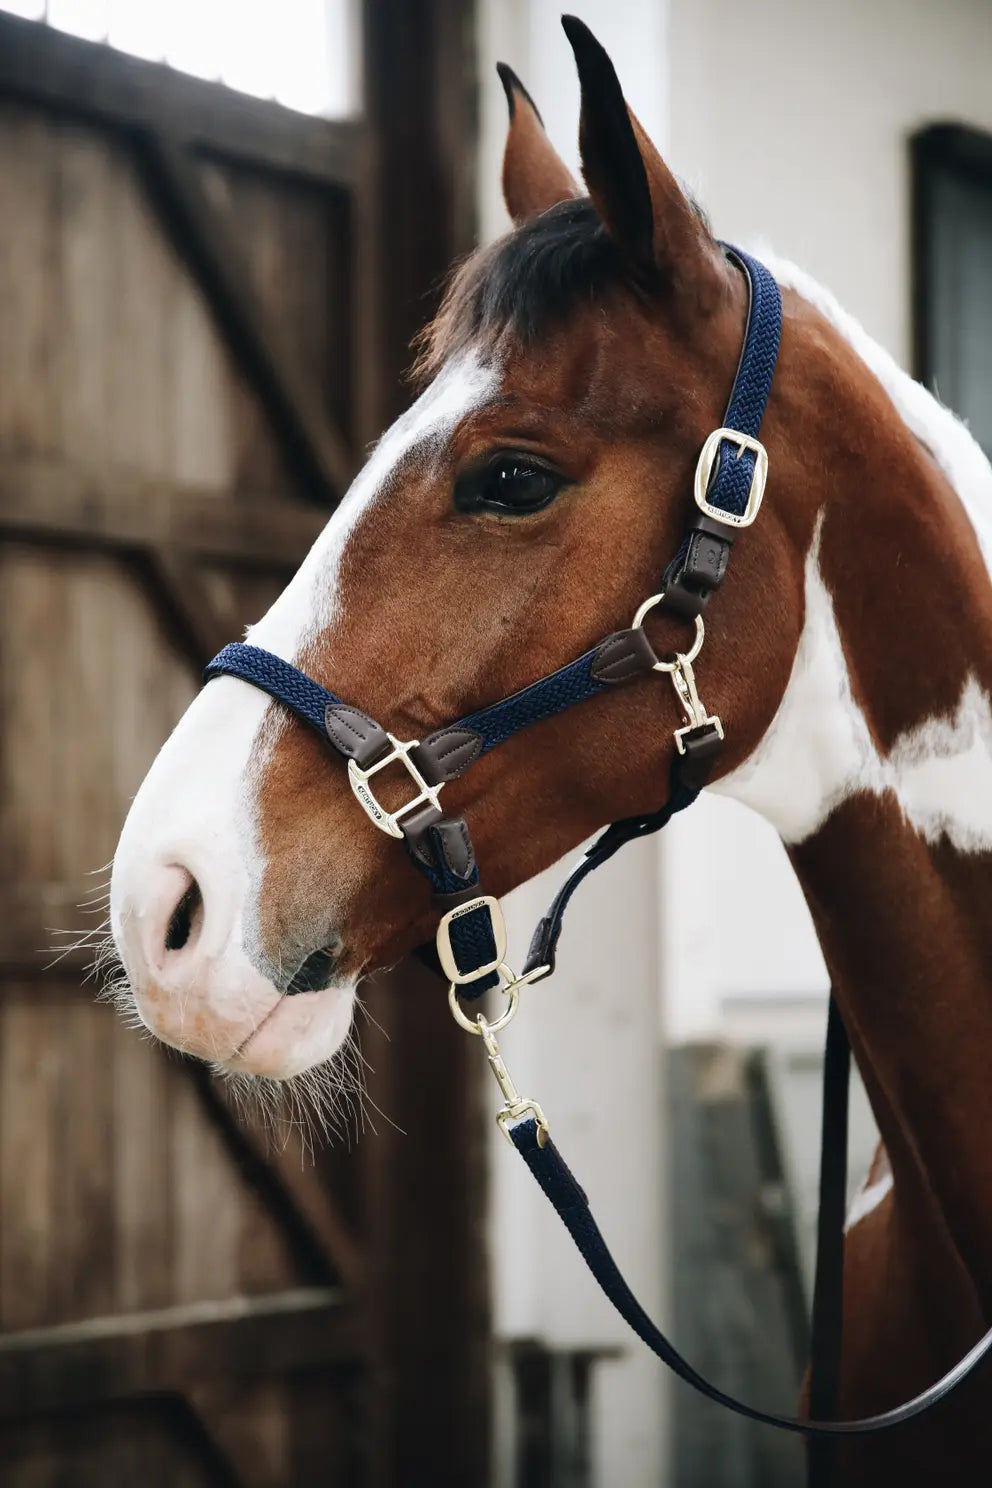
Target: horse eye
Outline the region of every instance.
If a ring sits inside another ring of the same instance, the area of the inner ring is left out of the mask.
[[[565,482],[565,478],[557,472],[527,456],[507,454],[498,457],[482,469],[462,475],[455,485],[454,502],[457,510],[467,512],[490,510],[500,513],[526,514],[543,509],[554,499]]]

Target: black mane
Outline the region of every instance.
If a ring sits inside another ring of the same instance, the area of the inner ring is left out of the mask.
[[[609,288],[633,284],[631,270],[588,197],[565,200],[468,258],[453,276],[438,315],[422,336],[419,372],[433,375],[448,357],[473,343],[491,344],[508,329],[524,344],[534,344],[551,325],[560,322],[579,303],[595,303]],[[691,207],[706,227],[706,217],[690,196]]]
[[[594,302],[606,289],[630,278],[622,257],[588,197],[562,202],[473,255],[457,270],[437,317],[423,338],[422,370],[433,373],[447,357],[473,342],[491,343],[508,328],[524,344],[535,342],[550,325],[561,320],[579,301]]]

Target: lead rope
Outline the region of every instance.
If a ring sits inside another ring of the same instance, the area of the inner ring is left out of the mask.
[[[516,1009],[519,987],[509,987],[510,1004],[501,1018],[490,1024],[480,1012],[472,1025],[459,1008],[456,1016],[463,1027],[483,1038],[491,1067],[505,1097],[496,1121],[523,1159],[570,1234],[585,1263],[617,1311],[647,1347],[679,1377],[704,1397],[750,1420],[811,1438],[832,1438],[872,1434],[902,1424],[932,1408],[969,1375],[992,1348],[992,1328],[985,1333],[963,1359],[928,1388],[898,1407],[867,1417],[842,1421],[794,1417],[750,1406],[707,1381],[685,1359],[643,1309],[618,1268],[593,1217],[586,1195],[550,1137],[550,1122],[535,1099],[519,1095],[507,1070],[494,1035],[509,1023]],[[830,1459],[822,1468],[818,1463],[816,1471],[828,1471]],[[837,1269],[834,1284],[841,1279]]]
[[[824,1060],[816,1257],[811,1326],[809,1382],[809,1408],[811,1419],[828,1420],[837,1415],[841,1375],[844,1297],[844,1254],[849,1131],[848,1127],[851,1049],[833,988],[829,998]],[[834,1478],[835,1450],[833,1442],[813,1439],[808,1443],[807,1488],[830,1488]]]

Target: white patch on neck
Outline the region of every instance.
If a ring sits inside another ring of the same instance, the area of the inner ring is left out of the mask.
[[[849,1231],[869,1214],[875,1210],[893,1188],[893,1176],[891,1171],[886,1171],[882,1176],[873,1182],[866,1181],[856,1193],[850,1207],[845,1224],[845,1231]]]
[[[794,289],[834,326],[879,381],[906,426],[928,450],[958,496],[974,528],[988,569],[992,575],[992,465],[964,423],[900,367],[891,354],[874,341],[851,314],[841,307],[832,294],[796,265],[762,249],[758,254],[782,286]]]
[[[887,758],[881,758],[861,708],[854,699],[833,605],[819,569],[822,512],[807,556],[805,573],[806,617],[790,678],[776,715],[755,751],[740,767],[713,785],[712,790],[741,801],[768,819],[786,843],[797,844],[816,832],[841,802],[857,792],[894,792],[908,821],[931,844],[946,835],[957,851],[973,853],[992,849],[992,703],[973,676],[967,679],[953,716],[928,720],[898,738]]]
[[[464,416],[494,394],[500,377],[497,366],[483,363],[476,352],[470,351],[449,362],[422,395],[384,434],[294,577],[260,622],[250,628],[245,639],[291,662],[308,640],[312,639],[333,620],[337,605],[340,563],[348,537],[405,457],[419,444],[446,439]]]
[[[887,759],[881,759],[863,713],[854,699],[831,599],[819,569],[822,511],[805,565],[806,612],[804,628],[787,688],[771,726],[751,757],[711,789],[739,800],[766,816],[787,843],[797,843],[812,835],[843,800],[858,791],[894,791],[911,824],[932,844],[945,834],[958,851],[975,853],[992,849],[992,712],[989,697],[973,676],[967,679],[954,715],[926,721],[897,739]],[[758,252],[780,284],[794,289],[836,327],[882,385],[899,416],[931,454],[963,504],[992,575],[992,466],[964,424],[907,374],[819,284],[795,265],[761,248]]]

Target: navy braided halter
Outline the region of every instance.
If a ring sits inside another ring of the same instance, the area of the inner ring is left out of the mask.
[[[441,917],[434,960],[449,980],[449,1003],[458,1022],[481,1037],[506,1102],[497,1119],[561,1217],[592,1273],[625,1320],[654,1353],[694,1389],[747,1418],[811,1437],[864,1434],[892,1427],[926,1411],[968,1376],[992,1346],[992,1329],[937,1384],[898,1408],[859,1420],[839,1422],[820,1418],[834,1410],[839,1363],[840,1332],[830,1315],[842,1306],[843,1248],[818,1248],[811,1403],[819,1419],[801,1419],[754,1409],[713,1387],[688,1364],[644,1312],[623,1279],[589,1210],[587,1198],[548,1135],[548,1121],[535,1101],[520,1097],[500,1057],[495,1035],[514,1015],[521,986],[552,974],[564,912],[580,882],[628,841],[656,831],[695,801],[709,777],[723,742],[723,725],[700,702],[693,665],[704,641],[703,608],[724,579],[736,533],[754,520],[762,502],[768,462],[759,434],[777,360],[782,314],[779,286],[762,263],[725,244],[726,255],[743,271],[749,287],[749,311],[739,364],[722,427],[709,435],[698,458],[694,486],[695,511],[687,534],[663,577],[661,591],[644,602],[629,629],[616,632],[576,659],[510,696],[477,710],[419,740],[400,741],[359,709],[337,697],[287,661],[250,644],[228,644],[205,669],[205,680],[234,676],[266,692],[313,728],[346,763],[354,796],[375,826],[403,841],[414,866],[428,877]],[[685,726],[677,730],[667,800],[656,812],[616,821],[601,834],[566,880],[534,934],[523,973],[517,978],[506,964],[506,931],[497,900],[480,892],[478,868],[465,820],[444,817],[439,792],[483,755],[523,730],[609,689],[644,677],[652,670],[668,673],[685,714]],[[820,1231],[842,1235],[845,1195],[846,1083],[850,1054],[840,1015],[831,999],[827,1059],[836,1076],[825,1085]],[[668,660],[658,659],[643,629],[643,618],[655,604],[695,623],[692,647]],[[375,796],[374,776],[394,762],[403,765],[417,790],[410,802],[388,813]],[[471,1022],[458,1004],[499,985],[509,1001],[506,1012],[492,1023],[479,1014]],[[821,1334],[831,1340],[827,1358],[818,1361],[816,1341]],[[833,1137],[841,1132],[839,1164]]]
[[[522,730],[620,684],[640,678],[655,667],[669,670],[686,713],[687,728],[680,730],[667,803],[659,812],[613,824],[585,855],[536,931],[523,974],[532,980],[552,972],[563,912],[578,883],[630,838],[656,830],[696,799],[710,772],[722,740],[722,724],[701,710],[691,668],[703,633],[701,613],[711,593],[723,579],[736,530],[750,524],[760,508],[768,462],[758,436],[776,362],[781,323],[781,300],[777,283],[763,265],[738,249],[726,249],[744,273],[749,287],[749,311],[740,360],[722,428],[710,435],[700,456],[695,488],[696,510],[693,526],[665,575],[663,592],[646,603],[630,629],[615,633],[578,658],[513,695],[478,710],[420,740],[402,745],[372,720],[280,657],[248,644],[228,644],[206,668],[205,680],[224,675],[237,677],[267,692],[316,730],[347,760],[352,786],[360,803],[375,824],[404,839],[413,864],[428,877],[440,909],[454,910],[453,896],[473,897],[479,873],[464,822],[444,819],[437,793],[484,754]],[[498,983],[498,965],[479,975],[480,964],[496,961],[497,938],[490,906],[457,914],[444,928],[459,975],[459,996],[472,999]],[[641,626],[645,612],[655,602],[697,623],[697,645],[674,663],[659,663]],[[405,766],[418,788],[417,796],[398,812],[388,814],[377,801],[371,776],[396,760]]]

